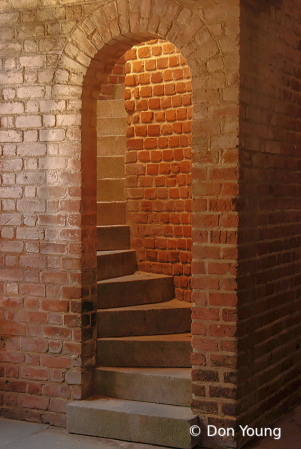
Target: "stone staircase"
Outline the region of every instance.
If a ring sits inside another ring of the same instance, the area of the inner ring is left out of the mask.
[[[191,387],[191,338],[190,334],[191,322],[191,308],[189,304],[174,299],[173,277],[137,271],[136,252],[130,249],[130,227],[125,225],[125,212],[123,217],[119,209],[123,201],[121,195],[110,193],[111,202],[105,194],[99,194],[98,249],[97,255],[98,271],[97,350],[97,366],[93,372],[93,396],[86,400],[69,403],[67,412],[69,432],[88,435],[171,447],[192,448],[199,442],[198,438],[190,436],[190,426],[198,423],[198,419],[190,410],[192,394]],[[112,178],[99,178],[101,189],[114,188],[119,189]],[[107,109],[116,111],[118,107],[106,105]],[[112,215],[104,209],[108,203]],[[115,154],[101,157],[114,158]]]
[[[126,223],[126,206],[124,189],[125,167],[126,133],[127,126],[126,119],[127,115],[124,105],[124,85],[114,85],[114,91],[113,100],[98,101],[97,108],[97,135],[98,141],[97,146],[98,150],[97,159],[97,221],[98,225],[121,225]]]

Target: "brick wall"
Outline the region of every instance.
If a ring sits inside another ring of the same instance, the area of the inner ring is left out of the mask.
[[[40,6],[33,0],[13,2],[2,0],[0,13],[1,179],[0,331],[1,335],[0,399],[2,415],[63,425],[66,402],[89,395],[91,369],[95,356],[96,180],[96,101],[113,66],[125,52],[135,44],[158,38],[167,40],[178,48],[189,66],[192,80],[193,121],[192,132],[192,228],[193,346],[192,362],[193,406],[204,423],[235,427],[238,419],[256,422],[266,411],[281,407],[297,385],[298,351],[297,347],[300,273],[299,248],[300,198],[299,191],[299,67],[299,8],[294,0],[283,2],[223,0],[204,2],[140,1],[119,0],[114,2],[63,0],[57,5],[47,0]],[[236,443],[229,440],[228,446],[235,447]]]
[[[241,192],[239,268],[238,288],[240,292],[240,305],[238,312],[240,342],[239,347],[240,385],[237,412],[245,423],[268,424],[293,402],[296,390],[300,385],[300,239],[301,235],[300,222],[301,215],[300,186],[300,100],[300,24],[297,19],[301,14],[300,4],[294,1],[282,2],[244,2],[241,12],[242,30],[241,38],[243,55],[250,55],[241,61],[240,159],[241,173]]]
[[[113,86],[117,84],[123,84],[125,80],[125,61],[124,54],[114,65],[114,66],[106,81],[101,85],[100,91],[99,100],[112,100],[113,98]]]

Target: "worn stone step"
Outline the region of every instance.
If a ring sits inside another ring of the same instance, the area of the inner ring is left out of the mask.
[[[130,226],[124,225],[112,225],[108,226],[97,226],[97,251],[117,250],[121,249],[121,250],[130,248]]]
[[[157,274],[141,272],[137,272],[131,275],[115,278],[117,279],[104,280],[98,283],[98,289],[97,293],[98,303],[98,308],[104,309],[109,308],[129,306],[162,302],[171,300],[174,296],[174,281],[172,276],[168,276]]]
[[[191,369],[187,368],[129,368],[107,367],[96,367],[93,372],[93,382],[94,394],[115,398],[139,401],[174,405],[181,406],[190,406],[192,400]]]
[[[125,178],[125,156],[105,156],[97,157],[97,179],[110,178]]]
[[[130,367],[191,367],[191,334],[172,334],[170,335],[136,336],[135,337],[101,338],[97,339],[97,365],[101,366]]]
[[[125,201],[125,196],[124,179],[97,179],[97,201],[110,202],[121,201]]]
[[[97,103],[97,117],[100,118],[118,117],[122,117],[126,118],[127,117],[127,113],[125,109],[125,104],[124,99],[115,99],[113,100],[99,100]],[[124,87],[123,85],[123,89],[124,91]]]
[[[125,200],[120,202],[97,202],[97,226],[114,225],[126,225],[126,204]]]
[[[99,137],[102,136],[126,136],[127,124],[126,118],[121,117],[111,117],[109,118],[102,118],[97,120],[97,134]]]
[[[98,337],[109,337],[149,335],[180,333],[191,332],[191,304],[174,299],[166,302],[125,307],[106,309],[99,309],[97,313],[97,321]]]
[[[67,412],[67,427],[69,432],[106,438],[123,440],[170,447],[185,449],[190,449],[199,443],[200,438],[191,436],[189,430],[191,426],[199,424],[198,417],[193,415],[189,407],[179,407],[171,405],[158,404],[154,404],[136,401],[130,401],[119,399],[91,397],[89,400],[77,401],[72,402],[68,405]]]
[[[126,147],[127,137],[124,135],[118,135],[116,136],[98,136],[97,141],[97,156],[99,156],[124,155],[126,151]]]
[[[135,250],[113,250],[109,251],[97,251],[97,279],[100,280],[113,278],[127,275],[132,274],[136,271],[137,265],[136,258],[136,254]]]
[[[116,100],[124,100],[124,91],[125,87],[123,82],[122,84],[117,84],[113,86],[113,99]]]

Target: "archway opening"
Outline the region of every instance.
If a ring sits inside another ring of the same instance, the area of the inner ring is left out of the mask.
[[[83,216],[83,223],[91,231],[86,233],[89,249],[95,253],[95,282],[94,287],[96,307],[96,368],[93,373],[92,392],[110,397],[190,407],[192,396],[191,371],[191,313],[190,290],[191,234],[191,135],[192,107],[190,70],[178,49],[168,42],[158,39],[133,45],[119,42],[104,47],[91,62],[84,81],[82,127],[83,198],[87,208]],[[115,386],[117,371],[127,378],[129,367],[143,387],[139,392]],[[147,387],[146,373],[153,368],[161,371],[157,376],[157,393],[152,399],[151,388]],[[130,247],[122,246],[127,238],[115,241],[121,227],[130,227]],[[124,190],[125,215],[120,209]],[[119,77],[124,77],[124,86],[117,82]],[[115,382],[107,381],[111,375]]]
[[[130,225],[131,247],[136,250],[138,266],[138,270],[174,276],[175,298],[189,302],[191,298],[191,182],[191,126],[192,116],[191,79],[189,67],[178,49],[167,41],[155,39],[133,46],[116,63],[106,81],[102,86],[97,108],[97,176],[98,226],[113,226]]]

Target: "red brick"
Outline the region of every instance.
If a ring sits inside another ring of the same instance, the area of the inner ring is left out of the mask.
[[[143,72],[144,70],[144,62],[142,61],[134,61],[132,64],[132,71],[135,73],[139,72]]]
[[[141,139],[128,139],[127,142],[127,148],[130,150],[139,150],[143,148],[143,140]]]
[[[149,108],[152,109],[159,109],[160,107],[160,99],[158,98],[150,98],[148,104],[149,102]],[[160,113],[156,113],[156,120],[159,121],[158,118]]]
[[[21,367],[21,378],[33,380],[45,381],[48,380],[49,376],[49,370],[47,369],[36,367],[29,367],[23,366],[25,367]]]
[[[44,395],[49,396],[60,398],[62,398],[69,399],[71,396],[70,388],[64,385],[56,385],[47,384],[44,388]]]
[[[48,344],[47,340],[41,339],[36,339],[22,338],[21,341],[21,348],[23,351],[38,352],[47,352],[48,348]]]
[[[25,408],[31,408],[35,409],[46,410],[48,407],[49,400],[46,398],[41,397],[37,397],[30,395],[32,396],[22,396],[21,398],[20,405]]]
[[[163,96],[164,94],[164,86],[162,85],[154,85],[153,88],[153,95],[158,96]],[[163,107],[162,104],[162,100],[161,103],[161,107]]]
[[[151,97],[152,95],[152,87],[150,86],[142,86],[140,89],[140,93],[141,97]]]
[[[153,118],[153,113],[152,111],[148,111],[146,112],[142,112],[141,115],[141,121],[144,123],[148,123],[152,122]]]
[[[158,72],[153,72],[151,75],[151,82],[154,83],[161,83],[163,80],[162,72],[160,71],[156,71]]]
[[[201,351],[216,352],[218,351],[218,342],[215,340],[211,340],[206,338],[202,339],[198,338],[193,338],[192,344],[193,348],[194,348]],[[192,326],[192,332],[197,335],[200,333],[194,331],[194,325],[199,324],[197,323],[193,323]],[[200,334],[202,335],[206,335],[205,329],[204,332]]]
[[[71,365],[71,361],[69,357],[57,356],[43,355],[41,359],[41,364],[43,367],[54,368],[69,368]]]
[[[139,111],[147,111],[148,109],[148,100],[144,99],[143,99],[136,101],[136,110]],[[138,118],[140,117],[138,116],[137,116]]]
[[[145,68],[147,71],[151,71],[156,70],[156,60],[154,59],[150,59],[152,60],[146,60],[145,63]]]
[[[157,59],[157,68],[159,69],[163,69],[168,67],[168,58],[166,57],[162,57]]]
[[[210,305],[232,306],[238,305],[237,304],[237,295],[235,294],[221,293],[210,293],[209,296],[209,301]]]
[[[157,139],[155,138],[146,138],[144,141],[144,145],[143,145],[145,149],[153,149],[157,147]]]
[[[150,47],[146,46],[144,47],[142,47],[138,48],[138,57],[141,58],[145,58],[150,57]]]

